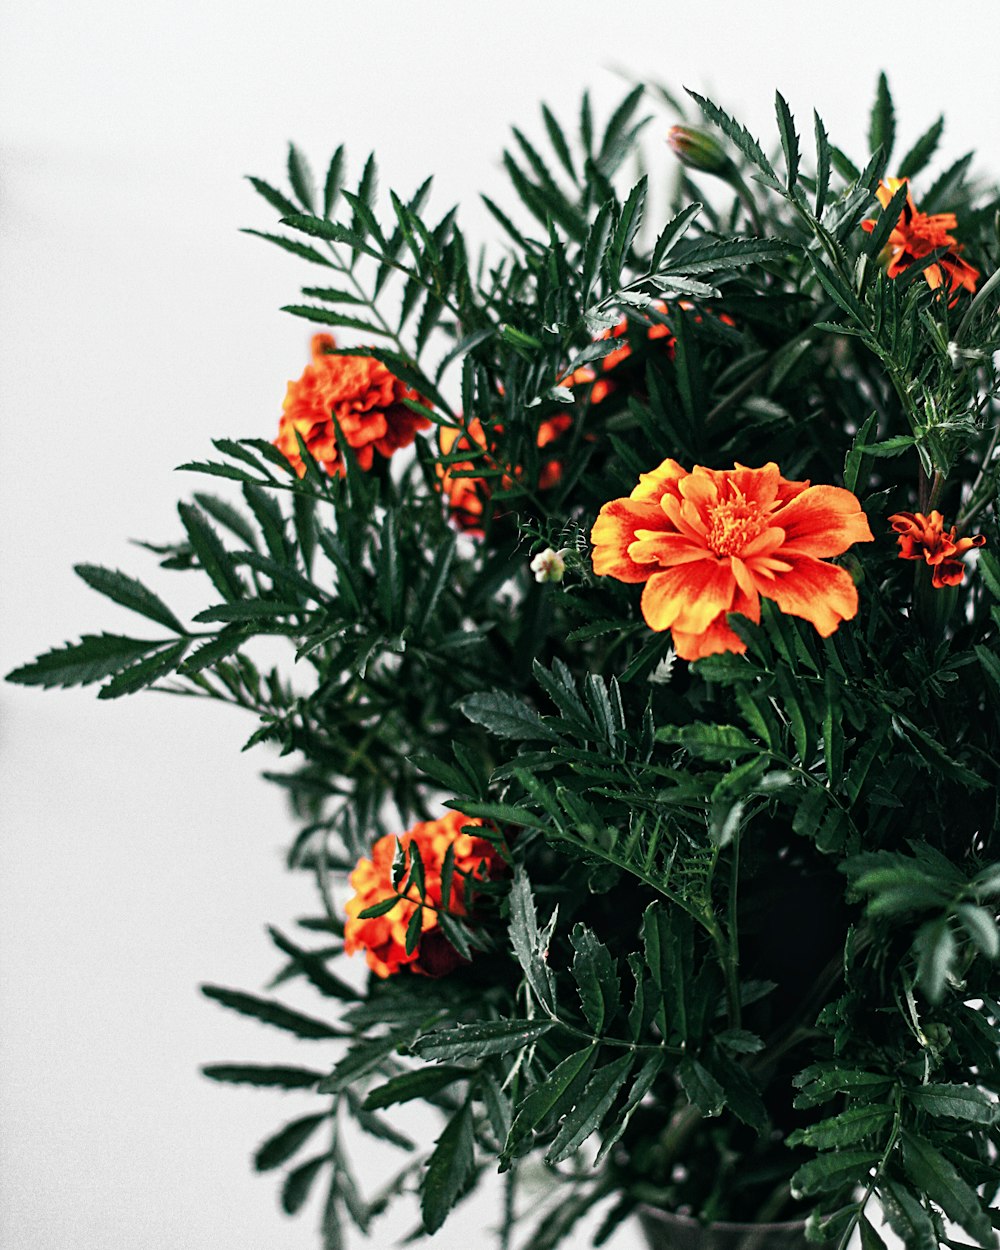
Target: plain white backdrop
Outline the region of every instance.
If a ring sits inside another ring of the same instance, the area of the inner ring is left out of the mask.
[[[568,118],[588,85],[604,115],[634,76],[707,92],[736,111],[773,146],[772,93],[780,86],[807,136],[816,105],[836,142],[859,153],[878,69],[889,71],[904,149],[944,110],[943,162],[976,148],[986,169],[997,175],[998,78],[987,58],[1000,43],[1000,5],[912,0],[906,6],[767,4],[508,0],[504,4],[225,0],[37,1],[8,5],[0,21],[3,282],[0,291],[2,671],[84,632],[128,630],[136,620],[87,589],[71,570],[80,561],[122,568],[150,582],[183,612],[205,606],[200,595],[127,540],[177,537],[176,497],[212,484],[171,471],[210,452],[210,437],[273,437],[285,384],[306,362],[310,327],[277,311],[309,280],[305,264],[237,231],[275,222],[242,175],[282,181],[286,140],[293,138],[321,169],[338,142],[347,141],[355,179],[369,150],[378,151],[383,185],[407,191],[433,171],[438,211],[464,200],[466,232],[475,239],[495,233],[475,194],[506,195],[499,159],[511,122],[538,135],[540,99]],[[313,1250],[316,1210],[289,1221],[278,1212],[275,1178],[252,1175],[249,1155],[280,1121],[311,1110],[310,1097],[213,1086],[198,1075],[199,1064],[222,1060],[326,1064],[323,1049],[231,1015],[197,994],[203,980],[260,991],[278,963],[262,929],[315,911],[310,881],[283,873],[281,855],[293,828],[279,791],[258,778],[273,758],[238,750],[253,726],[227,709],[154,695],[97,704],[93,689],[53,693],[2,686],[2,1152],[0,1242],[14,1250]],[[469,1204],[432,1243],[445,1250],[481,1243],[497,1215],[495,1186]],[[411,1227],[410,1214],[377,1227],[372,1244],[386,1247]],[[374,1184],[390,1164],[379,1148],[363,1142],[366,1177]],[[650,155],[670,160],[659,139],[670,118],[650,129]],[[613,1246],[638,1246],[638,1229],[622,1229]]]

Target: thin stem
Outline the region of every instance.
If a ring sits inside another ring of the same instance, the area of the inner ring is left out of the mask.
[[[726,177],[749,213],[755,231],[760,238],[765,236],[765,227],[751,190],[738,170],[734,168]]]

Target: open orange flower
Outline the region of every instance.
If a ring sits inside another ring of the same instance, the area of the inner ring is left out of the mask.
[[[394,376],[384,364],[368,356],[330,356],[327,351],[337,346],[331,334],[317,334],[311,339],[312,361],[297,381],[289,381],[275,445],[285,455],[301,477],[305,470],[295,433],[299,433],[315,459],[331,473],[343,474],[346,468],[337,448],[337,432],[334,417],[363,470],[371,469],[375,450],[388,459],[396,449],[412,444],[417,430],[429,427],[431,421],[416,414],[403,403],[403,399],[426,403],[419,394]]]
[[[722,651],[744,652],[747,646],[727,624],[726,613],[737,611],[756,623],[760,618],[760,596],[773,600],[781,611],[809,620],[823,637],[833,634],[841,621],[855,617],[859,598],[849,572],[823,559],[840,554],[855,542],[874,540],[857,497],[843,488],[784,480],[773,461],[756,470],[738,464],[730,471],[696,466],[690,473],[669,457],[641,479],[630,496],[604,504],[592,530],[594,572],[626,582],[645,583],[641,604],[644,619],[653,630],[670,630],[677,655],[690,661]]]
[[[361,920],[359,913],[396,895],[391,872],[398,839],[390,834],[375,842],[371,859],[362,858],[348,879],[357,893],[346,903],[345,950],[348,955],[363,949],[370,969],[383,979],[405,967],[424,975],[442,976],[463,961],[442,933],[438,918],[440,910],[457,917],[467,915],[466,903],[472,896],[466,881],[499,876],[505,864],[491,842],[462,832],[463,826],[482,825],[481,821],[453,811],[438,820],[417,823],[399,838],[405,851],[407,872],[410,866],[411,845],[417,847],[426,877],[423,897],[414,884],[392,909],[380,916]],[[417,946],[407,954],[405,941],[407,928],[417,907],[421,908],[421,933]],[[449,848],[453,848],[453,872],[449,899],[443,899],[442,871]]]
[[[945,531],[943,515],[934,509],[929,514],[903,512],[891,515],[888,519],[898,536],[899,558],[906,560],[924,560],[933,569],[932,586],[939,589],[958,585],[963,581],[966,568],[960,559],[968,550],[985,546],[986,538],[983,534],[957,539],[957,526]]]
[[[922,259],[937,249],[946,249],[939,261],[923,269],[923,276],[932,290],[939,289],[947,275],[949,295],[961,289],[974,293],[979,271],[960,258],[964,247],[948,232],[957,227],[957,217],[951,213],[927,215],[918,211],[908,191],[902,212],[891,233],[886,248],[888,260],[886,272],[890,278],[898,277],[913,261]],[[881,183],[876,194],[884,210],[899,189],[908,179],[891,178]],[[870,233],[876,226],[875,218],[861,222],[863,230]]]
[[[447,498],[451,518],[459,528],[473,535],[482,535],[484,506],[491,493],[491,481],[481,477],[455,472],[472,470],[477,466],[471,461],[452,461],[436,466],[441,488]],[[443,456],[479,448],[487,452],[486,463],[490,468],[501,467],[495,457],[495,449],[478,418],[474,418],[467,424],[467,433],[453,427],[439,426],[439,445]],[[541,449],[555,442],[571,425],[571,416],[559,415],[542,421],[537,432],[537,446]],[[562,462],[557,458],[544,461],[539,470],[538,489],[547,490],[556,485],[562,476]],[[501,478],[502,489],[509,489],[522,470],[517,465]],[[494,430],[499,434],[503,428],[495,425]]]

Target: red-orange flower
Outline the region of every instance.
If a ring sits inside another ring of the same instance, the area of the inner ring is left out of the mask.
[[[439,444],[442,455],[447,456],[476,448],[487,452],[486,458],[477,458],[476,465],[471,461],[452,461],[437,466],[441,488],[447,498],[451,517],[458,527],[472,534],[482,534],[484,505],[490,497],[493,479],[487,479],[467,473],[477,467],[506,468],[500,483],[503,489],[509,489],[522,472],[520,466],[501,466],[495,457],[495,444],[487,436],[480,419],[474,418],[467,423],[466,432],[454,427],[439,426]],[[544,448],[555,442],[571,425],[571,416],[559,415],[542,421],[537,432],[537,447]],[[561,459],[553,458],[543,462],[539,470],[538,489],[546,490],[557,484],[562,475]],[[502,426],[493,426],[495,434],[502,433]]]
[[[285,455],[301,477],[305,470],[296,437],[298,431],[313,457],[331,473],[344,474],[346,468],[337,448],[336,421],[363,470],[371,469],[375,450],[388,459],[396,449],[412,444],[417,430],[429,427],[431,421],[415,413],[402,402],[406,399],[426,404],[420,395],[393,375],[385,365],[371,357],[329,355],[327,350],[336,347],[332,335],[318,334],[311,339],[312,361],[297,381],[289,381],[275,445]]]
[[[457,917],[467,915],[466,903],[473,897],[467,882],[499,876],[505,864],[490,841],[462,832],[463,826],[482,825],[481,821],[453,811],[438,820],[417,823],[399,838],[405,852],[407,872],[411,865],[411,845],[417,848],[424,870],[425,882],[422,896],[415,883],[391,910],[380,916],[361,920],[359,913],[394,896],[392,866],[398,839],[390,834],[377,840],[370,859],[363,857],[348,878],[356,893],[346,904],[345,951],[349,954],[364,949],[369,967],[380,977],[385,978],[404,967],[429,976],[442,976],[463,961],[445,937],[438,920],[440,910]],[[406,953],[406,931],[416,909],[421,908],[421,934],[415,949]],[[449,848],[453,848],[454,869],[448,900],[443,899],[442,871]]]
[[[957,217],[952,213],[927,215],[917,210],[911,195],[907,192],[905,204],[886,245],[888,261],[886,272],[890,279],[898,276],[914,261],[923,259],[937,249],[947,249],[938,260],[923,270],[923,275],[930,287],[936,291],[944,281],[942,270],[947,277],[949,295],[961,289],[974,292],[980,272],[961,258],[963,246],[948,232],[957,227]],[[907,183],[907,179],[891,178],[880,184],[876,194],[882,208],[886,208],[896,192]],[[860,224],[869,233],[875,229],[876,219],[867,219]]]
[[[933,570],[932,585],[939,589],[958,585],[963,581],[966,568],[960,557],[970,550],[984,546],[987,538],[981,534],[961,539],[957,538],[957,526],[945,531],[943,515],[934,509],[929,514],[903,512],[894,514],[888,518],[898,536],[899,558],[906,560],[924,560]]]
[[[857,498],[844,488],[784,480],[773,461],[756,470],[738,464],[730,471],[697,466],[690,473],[669,457],[641,479],[629,497],[605,503],[592,530],[594,572],[626,582],[646,582],[640,605],[647,624],[654,630],[671,629],[676,654],[689,661],[722,651],[744,652],[747,647],[727,624],[726,613],[737,611],[756,623],[760,618],[760,596],[773,600],[781,611],[809,620],[823,637],[833,633],[841,621],[855,617],[859,598],[847,570],[825,562],[824,558],[840,554],[855,542],[874,540]]]

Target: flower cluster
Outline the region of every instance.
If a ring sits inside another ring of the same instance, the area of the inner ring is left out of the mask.
[[[981,534],[959,539],[955,524],[946,530],[942,514],[933,509],[929,514],[902,512],[891,515],[888,519],[898,536],[899,558],[906,560],[923,560],[933,569],[932,586],[938,589],[959,585],[963,580],[966,569],[961,559],[969,550],[985,546],[986,538]]]
[[[428,976],[441,976],[457,967],[462,958],[443,934],[439,915],[466,916],[474,895],[473,882],[497,877],[503,870],[503,861],[491,842],[462,831],[464,827],[482,825],[481,821],[453,811],[439,819],[418,823],[398,838],[388,834],[375,842],[370,859],[362,858],[348,878],[356,894],[346,903],[345,950],[348,955],[363,949],[370,969],[383,979],[405,967]],[[393,884],[393,864],[398,845],[402,847],[404,859],[398,880],[404,881],[410,873],[414,849],[419,855],[423,871],[423,889],[412,881],[401,898]],[[417,943],[407,950],[406,932],[418,908],[420,912],[420,935]],[[397,896],[400,900],[383,914],[363,918],[361,913]]]
[[[629,497],[605,503],[592,530],[594,572],[626,582],[645,583],[641,604],[645,621],[654,630],[670,629],[677,655],[689,661],[722,651],[744,652],[747,646],[727,623],[727,613],[737,612],[759,622],[761,596],[773,600],[781,611],[809,620],[823,637],[857,613],[858,594],[848,571],[824,561],[860,541],[873,541],[868,522],[855,496],[841,488],[785,480],[773,461],[756,470],[738,464],[730,471],[697,466],[690,473],[670,458],[642,478]]]
[[[950,296],[963,289],[971,293],[975,291],[980,272],[961,258],[962,246],[949,232],[957,227],[957,219],[954,213],[926,214],[918,211],[908,190],[901,214],[892,230],[885,249],[887,277],[893,278],[904,272],[914,262],[923,260],[936,251],[942,251],[940,259],[924,267],[923,276],[931,289],[936,290],[941,287],[946,274]],[[908,184],[908,179],[891,178],[879,185],[877,197],[884,210],[901,187]],[[876,227],[875,218],[862,221],[862,228],[870,234]]]
[[[403,401],[425,403],[420,394],[400,381],[379,360],[363,355],[331,355],[337,346],[331,334],[316,334],[311,341],[312,360],[299,379],[288,384],[275,445],[286,456],[300,477],[305,471],[297,436],[301,437],[311,455],[331,473],[343,474],[346,469],[338,448],[338,429],[356,456],[361,469],[371,469],[375,450],[388,459],[395,451],[412,443],[418,430],[428,428],[431,422],[413,411]]]

